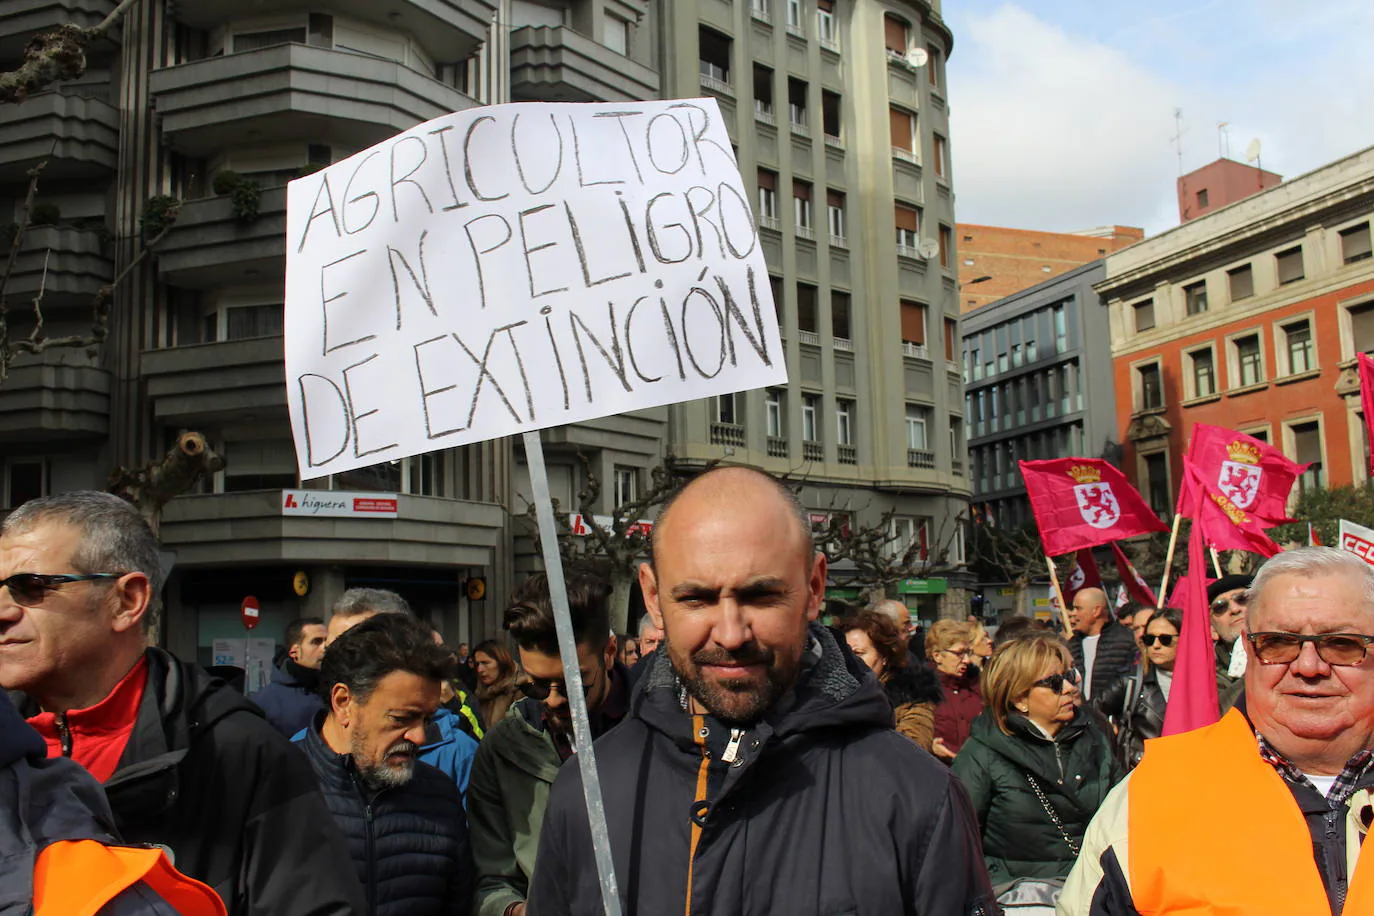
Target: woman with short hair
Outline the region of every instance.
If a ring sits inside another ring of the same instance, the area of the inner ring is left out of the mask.
[[[979,669],[973,665],[973,630],[965,621],[940,620],[931,627],[925,642],[927,656],[937,676],[943,697],[935,711],[932,754],[947,763],[952,762],[969,735],[973,722],[983,710],[983,699],[979,685]]]
[[[868,608],[841,623],[840,628],[852,652],[868,666],[884,689],[894,712],[897,731],[925,750],[930,751],[934,736],[934,711],[942,696],[935,673],[920,664],[909,664],[905,635],[888,614]]]
[[[1116,746],[1121,760],[1128,769],[1137,765],[1143,754],[1145,740],[1161,736],[1173,676],[1182,624],[1182,611],[1174,608],[1162,608],[1150,615],[1141,638],[1148,665],[1142,665],[1140,670],[1119,679],[1091,702],[1110,719],[1117,729]]]
[[[1078,704],[1081,677],[1064,642],[1052,633],[1027,633],[998,648],[983,674],[983,695],[988,709],[974,724],[972,734],[952,767],[969,793],[982,828],[983,850],[994,886],[1022,878],[1055,880],[1065,878],[1077,857],[1087,826],[1121,773],[1107,737],[1098,730]]]

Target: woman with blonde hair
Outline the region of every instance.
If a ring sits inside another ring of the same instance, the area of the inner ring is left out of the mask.
[[[983,700],[979,685],[979,669],[973,665],[973,630],[965,621],[939,620],[931,627],[925,642],[927,656],[940,684],[942,699],[935,711],[932,754],[947,763],[952,762],[970,733],[973,722],[983,710]]]
[[[932,748],[935,709],[942,695],[935,674],[921,664],[910,664],[905,635],[889,615],[875,609],[866,609],[839,624],[847,643],[855,655],[868,666],[884,689],[894,712],[897,731],[928,752]]]
[[[994,886],[1022,878],[1053,882],[1065,877],[1073,865],[1091,818],[1122,774],[1109,741],[1078,705],[1081,677],[1064,642],[1053,633],[1031,631],[997,648],[983,675],[983,695],[988,709],[974,724],[972,734],[952,767],[970,794],[981,826],[984,853]]]

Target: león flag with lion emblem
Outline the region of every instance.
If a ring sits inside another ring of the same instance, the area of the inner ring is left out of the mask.
[[[1019,463],[1046,556],[1057,556],[1117,540],[1168,529],[1119,470],[1103,459],[1066,458]]]

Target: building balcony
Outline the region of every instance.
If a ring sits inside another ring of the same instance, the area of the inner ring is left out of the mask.
[[[640,101],[658,98],[661,80],[657,71],[620,54],[566,26],[532,26],[515,30],[511,35],[511,93],[514,100],[565,101],[606,101],[629,100]]]
[[[260,9],[269,9],[272,14],[299,13],[303,22],[305,13],[328,13],[375,24],[389,31],[406,33],[414,37],[435,60],[444,63],[462,62],[475,53],[486,40],[491,23],[498,6],[496,0],[397,0],[381,4],[373,0],[272,0],[271,4],[245,3],[241,0],[195,0],[175,4],[177,21],[197,28],[210,30],[250,15],[261,15]]]
[[[926,469],[935,469],[935,457],[934,452],[922,449],[908,449],[907,455],[909,468]]]
[[[460,91],[392,60],[300,44],[285,44],[230,54],[156,70],[150,76],[150,89],[165,139],[179,152],[203,158],[253,137],[270,138],[275,143],[291,141],[326,143],[350,150],[369,147],[417,124],[448,113],[473,107],[478,103]]]
[[[45,313],[58,308],[89,305],[101,287],[112,282],[114,270],[102,230],[59,226],[31,226],[26,232],[23,245],[5,291],[12,308],[30,301],[41,293]],[[0,249],[7,253],[9,245],[5,244]]]
[[[746,434],[745,427],[740,424],[717,422],[712,422],[710,429],[710,440],[712,444],[732,446],[742,448],[746,446]]]
[[[822,443],[811,441],[803,441],[803,459],[807,461],[824,461],[824,448]]]
[[[114,9],[117,0],[6,0],[0,7],[0,57],[7,59],[18,58],[29,39],[36,33],[48,30],[59,24],[67,23],[84,28],[96,26]],[[118,38],[118,29],[113,36]]]
[[[110,373],[90,365],[72,365],[66,363],[85,361],[83,350],[62,348],[47,351],[31,361],[27,356],[10,369],[9,375],[0,386],[0,444],[10,445],[106,438],[109,430],[111,380]]]
[[[789,445],[788,441],[785,437],[769,436],[766,443],[767,453],[770,457],[783,458],[789,457]]]
[[[347,518],[284,516],[282,490],[261,490],[236,493],[180,496],[169,503],[163,511],[160,538],[165,547],[176,551],[178,568],[283,563],[325,563],[423,565],[449,567],[492,566],[505,521],[505,511],[497,504],[404,495],[398,497],[398,518]]]
[[[903,341],[902,346],[903,356],[905,357],[925,360],[929,360],[929,354],[927,346],[923,344],[914,343],[909,341]]]
[[[837,445],[837,460],[839,464],[857,465],[857,447],[850,445]]]
[[[21,181],[24,172],[40,162],[47,161],[42,177],[46,181],[96,177],[113,173],[117,165],[118,149],[118,111],[105,99],[110,91],[107,84],[44,92],[30,97],[21,104],[0,106],[0,167],[11,181]]]
[[[226,197],[205,198],[183,202],[176,222],[156,249],[157,266],[161,278],[174,285],[191,288],[209,288],[221,285],[265,280],[284,275],[286,216],[285,187],[265,189],[261,194],[258,217],[250,221],[239,220],[234,215],[231,201]]]
[[[239,422],[286,417],[286,387],[283,337],[276,336],[246,340],[227,341],[143,351],[140,370],[155,419],[169,426],[181,423],[209,424],[233,420]]]

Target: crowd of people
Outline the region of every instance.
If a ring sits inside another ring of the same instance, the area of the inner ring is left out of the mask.
[[[812,546],[807,516],[787,486],[755,470],[722,467],[691,481],[662,508],[639,580],[647,611],[631,635],[611,632],[608,583],[575,573],[565,583],[622,910],[648,914],[971,914],[1058,912],[1064,916],[1137,916],[1144,913],[1374,913],[1374,881],[1358,852],[1374,818],[1374,668],[1364,662],[1374,627],[1374,568],[1327,547],[1295,549],[1266,562],[1255,578],[1226,576],[1209,585],[1219,723],[1161,740],[1184,624],[1177,608],[1113,607],[1101,588],[1073,595],[1068,640],[1033,619],[939,621],[923,631],[899,602],[881,601],[821,624],[828,563]],[[149,643],[145,632],[158,596],[158,544],[134,508],[108,494],[77,492],[30,501],[0,526],[0,760],[0,914],[29,903],[40,913],[569,916],[605,912],[586,804],[548,580],[535,574],[516,588],[497,637],[453,648],[394,591],[349,588],[326,619],[302,617],[286,627],[284,653],[266,686],[249,697]]]

